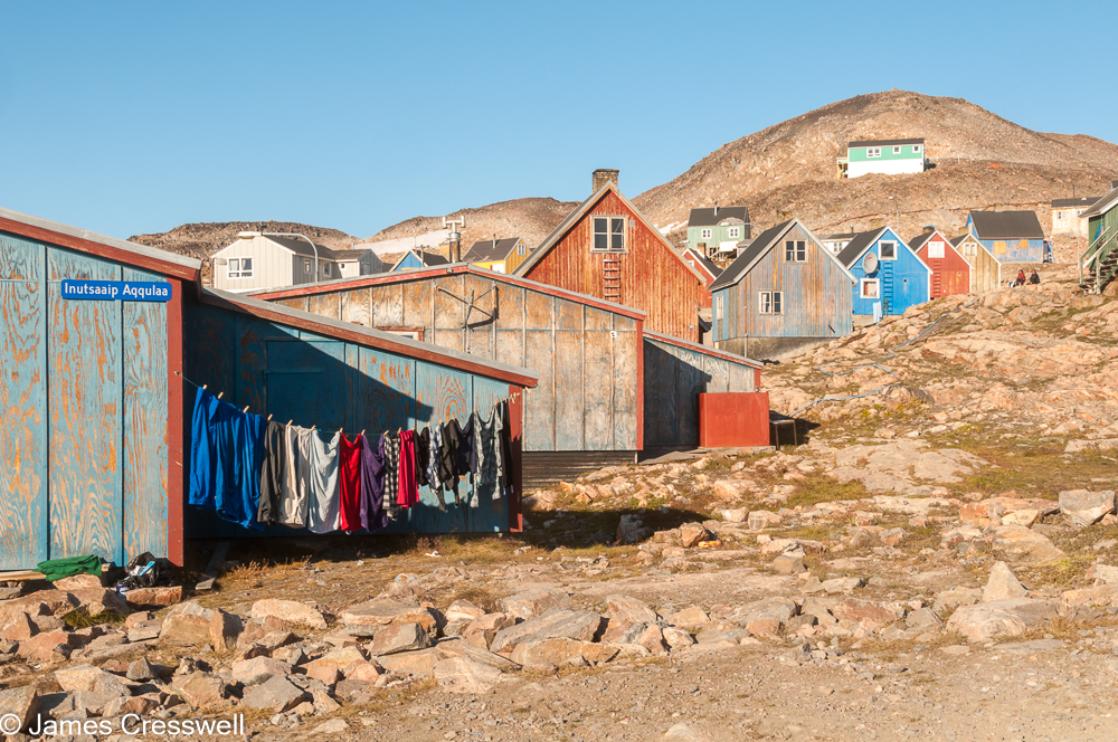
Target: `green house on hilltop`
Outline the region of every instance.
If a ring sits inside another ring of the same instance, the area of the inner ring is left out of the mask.
[[[846,156],[838,158],[839,177],[854,178],[869,174],[909,174],[923,172],[926,168],[926,156],[923,138],[908,139],[852,141],[848,143]]]

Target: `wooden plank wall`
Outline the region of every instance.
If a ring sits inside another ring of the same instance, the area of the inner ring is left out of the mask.
[[[509,397],[509,384],[413,358],[264,321],[236,311],[193,303],[187,305],[187,322],[194,332],[187,340],[187,376],[214,389],[235,389],[231,402],[251,405],[255,411],[307,427],[315,425],[328,434],[343,425],[350,436],[363,430],[371,437],[395,428],[417,429],[455,417],[464,423],[475,409],[487,417],[494,402]],[[508,499],[484,501],[477,509],[455,504],[451,493],[449,506],[443,511],[436,494],[425,487],[420,490],[420,504],[391,526],[388,532],[498,532],[509,528]],[[191,537],[217,537],[245,535],[236,528],[204,513],[190,512],[188,522]],[[337,295],[316,301],[319,310],[331,305],[339,312]],[[465,501],[470,493],[470,483],[464,480],[458,492]],[[291,535],[291,531],[279,528],[267,530],[266,535]]]
[[[649,402],[645,409],[644,436],[646,449],[697,447],[699,440],[698,394],[710,392],[747,392],[756,390],[755,369],[748,364],[735,362],[699,351],[644,337],[645,397]]]
[[[0,404],[11,424],[0,432],[0,446],[8,462],[0,470],[0,569],[29,568],[42,559],[95,553],[120,565],[143,551],[168,554],[168,344],[167,305],[61,299],[62,279],[160,280],[160,276],[132,269],[121,264],[11,235],[0,235],[0,365],[4,372]]]
[[[617,303],[647,311],[646,325],[648,329],[695,342],[699,341],[698,316],[700,309],[711,305],[710,293],[704,281],[693,273],[616,194],[609,192],[524,276],[530,279],[605,299],[603,267],[606,258],[620,257],[621,277],[621,296]],[[591,251],[592,220],[595,215],[627,216],[627,251],[619,254]]]
[[[637,323],[633,318],[476,274],[458,274],[277,300],[279,304],[380,329],[420,331],[425,341],[480,357],[533,369],[539,376],[539,385],[525,393],[525,452],[594,450],[633,451],[638,448]],[[467,316],[467,306],[453,297],[465,298],[472,294],[485,313],[474,308]]]

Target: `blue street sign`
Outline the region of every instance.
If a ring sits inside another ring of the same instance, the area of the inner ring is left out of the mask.
[[[168,302],[172,295],[172,285],[166,282],[129,281],[85,280],[65,279],[62,282],[62,298],[69,300],[132,301],[139,302]]]

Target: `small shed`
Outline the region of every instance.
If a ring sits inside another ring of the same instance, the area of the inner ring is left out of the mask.
[[[1009,211],[973,211],[968,214],[966,227],[994,256],[1001,263],[1041,263],[1049,259],[1048,246],[1042,227],[1034,211],[1021,210]]]
[[[985,244],[971,233],[967,232],[951,239],[952,244],[970,266],[970,278],[969,289],[970,293],[979,294],[997,290],[1002,287],[1001,272],[1001,264],[990,251]]]
[[[524,241],[519,237],[512,237],[479,241],[475,242],[463,257],[463,261],[479,267],[501,273],[513,273],[526,258],[528,254],[528,249]]]
[[[199,277],[200,261],[0,208],[0,366],[3,370],[0,399],[6,425],[0,426],[0,448],[7,460],[0,470],[0,570],[28,569],[44,559],[95,554],[120,564],[145,551],[183,561],[183,407],[181,373],[183,354],[183,303]]]
[[[712,285],[721,272],[721,268],[708,257],[694,248],[688,247],[683,254],[685,261],[693,268],[702,274],[708,286]]]
[[[593,177],[592,195],[579,205],[529,256],[515,272],[520,276],[645,311],[649,329],[696,342],[701,339],[700,311],[710,307],[710,292],[702,274],[687,263],[655,226],[648,222],[618,189],[616,170],[596,170]]]
[[[711,288],[714,297],[712,336],[718,349],[756,358],[776,354],[813,342],[846,336],[852,329],[851,305],[853,277],[836,256],[826,249],[806,226],[795,218],[766,229],[722,272]]]
[[[888,226],[856,234],[839,255],[838,259],[856,279],[853,290],[852,312],[856,318],[875,319],[882,316],[901,315],[910,307],[927,302],[930,294],[931,274],[929,267],[911,250],[892,228]]]
[[[970,294],[971,276],[971,265],[955,247],[949,238],[937,229],[933,228],[910,240],[909,246],[931,271],[931,284],[930,297],[934,299],[956,294]]]

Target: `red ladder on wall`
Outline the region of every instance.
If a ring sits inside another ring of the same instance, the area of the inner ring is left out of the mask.
[[[622,303],[621,280],[621,255],[606,255],[603,259],[603,298],[618,303]]]

